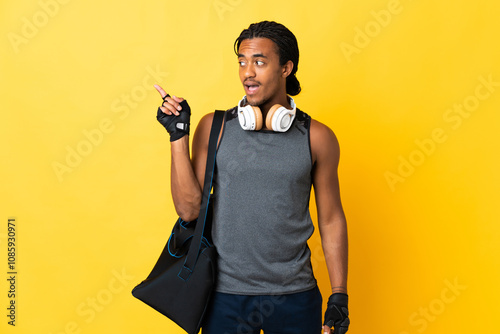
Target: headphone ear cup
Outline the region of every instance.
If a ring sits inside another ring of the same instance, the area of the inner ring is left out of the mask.
[[[255,119],[255,131],[261,130],[263,125],[262,113],[261,112],[259,107],[254,106],[250,106],[252,109]]]
[[[278,104],[274,104],[269,110],[266,117],[266,127],[275,131],[276,131],[273,126],[273,118],[277,112],[280,107],[282,107],[282,106]]]
[[[266,117],[266,127],[272,130],[278,132],[286,132],[290,127],[293,121],[294,117],[294,111],[288,109],[278,104],[271,107]]]
[[[254,106],[247,105],[239,108],[238,116],[241,127],[245,130],[253,130],[257,131],[261,129],[263,124],[262,117],[262,113],[258,107]]]

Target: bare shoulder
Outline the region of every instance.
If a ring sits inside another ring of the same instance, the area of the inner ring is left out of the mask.
[[[210,129],[214,116],[214,111],[203,116],[198,124],[196,131],[202,131],[204,132],[208,129],[206,128]]]
[[[202,144],[200,143],[206,142],[206,145],[208,145],[208,141],[211,125],[213,120],[214,114],[215,113],[211,112],[203,116],[200,120],[196,128],[193,139],[193,145],[198,144]]]
[[[319,162],[326,161],[338,162],[340,154],[340,150],[339,143],[336,136],[332,130],[326,125],[313,119],[312,118],[310,126],[310,136],[311,150],[313,161],[313,163]]]
[[[201,118],[198,124],[194,133],[192,145],[193,161],[195,164],[198,160],[203,161],[206,157],[206,153],[208,149],[208,144],[210,133],[211,126],[214,115],[213,112],[205,115]]]

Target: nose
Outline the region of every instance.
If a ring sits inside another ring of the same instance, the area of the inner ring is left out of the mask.
[[[249,62],[244,68],[244,74],[245,78],[254,78],[255,76],[255,70],[254,66],[252,62]]]

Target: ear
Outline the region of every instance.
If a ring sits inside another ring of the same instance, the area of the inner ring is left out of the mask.
[[[286,64],[282,66],[282,76],[285,78],[289,76],[293,69],[294,65],[292,61],[290,60],[288,60]]]

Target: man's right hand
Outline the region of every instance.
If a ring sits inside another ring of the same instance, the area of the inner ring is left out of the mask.
[[[174,96],[170,97],[159,85],[154,85],[154,86],[160,94],[163,100],[162,104],[157,111],[157,119],[166,129],[170,135],[170,141],[172,142],[181,138],[186,135],[189,135],[190,121],[190,108],[186,101],[182,98]]]

